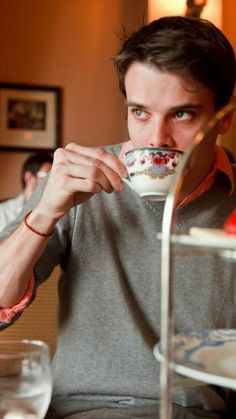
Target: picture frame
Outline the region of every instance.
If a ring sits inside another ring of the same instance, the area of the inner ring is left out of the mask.
[[[0,83],[0,151],[35,151],[39,150],[52,151],[59,147],[61,142],[61,101],[62,89],[59,87],[35,85],[31,84]]]

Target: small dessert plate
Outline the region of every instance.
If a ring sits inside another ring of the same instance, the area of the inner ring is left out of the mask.
[[[206,228],[196,227],[192,227],[189,231],[190,236],[204,241],[208,244],[213,246],[214,247],[219,245],[227,248],[231,246],[236,246],[236,235],[226,233],[223,229]]]
[[[232,389],[236,389],[236,330],[232,329],[220,329],[218,330],[208,330],[201,332],[194,332],[187,334],[178,334],[173,337],[173,351],[171,367],[174,371],[187,377],[208,383],[228,387]],[[159,343],[154,348],[154,355],[158,361],[162,361],[163,357],[160,350]]]

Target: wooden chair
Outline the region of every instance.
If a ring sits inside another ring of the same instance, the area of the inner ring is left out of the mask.
[[[59,272],[59,268],[56,268],[51,275],[49,279],[38,288],[36,297],[32,304],[27,308],[21,316],[12,326],[0,331],[0,340],[9,339],[37,339],[42,340],[48,344],[52,355],[54,354],[56,347],[57,319],[57,305],[58,301],[57,292],[57,287]]]

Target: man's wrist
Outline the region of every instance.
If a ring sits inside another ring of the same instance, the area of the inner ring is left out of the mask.
[[[27,229],[31,231],[37,235],[43,237],[49,237],[53,234],[56,223],[58,220],[52,217],[47,213],[36,207],[36,208],[26,214],[24,218],[24,223]]]
[[[50,237],[54,232],[54,227],[50,232],[46,233],[45,233],[41,231],[40,231],[31,225],[29,224],[28,219],[32,211],[30,211],[25,215],[24,219],[24,223],[27,228],[32,232],[37,235],[43,237]]]

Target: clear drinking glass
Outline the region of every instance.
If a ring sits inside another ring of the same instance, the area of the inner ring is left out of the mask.
[[[0,418],[7,419],[44,419],[51,399],[52,387],[51,362],[48,346],[44,342],[35,340],[6,340],[0,342]]]

